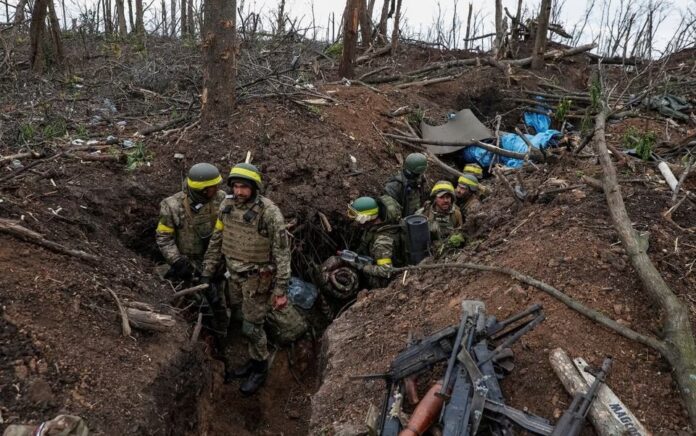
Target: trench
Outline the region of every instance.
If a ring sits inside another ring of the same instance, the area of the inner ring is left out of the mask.
[[[157,423],[152,434],[183,435],[223,434],[246,435],[267,434],[308,435],[311,410],[311,398],[320,386],[321,335],[331,323],[333,316],[350,305],[353,300],[349,300],[324,302],[330,306],[329,313],[317,301],[310,311],[302,311],[310,326],[310,332],[291,346],[271,346],[271,364],[267,381],[260,391],[249,397],[243,397],[239,391],[239,381],[223,384],[224,364],[212,354],[212,338],[204,328],[198,343],[192,348],[185,349],[167,366],[163,368],[149,390],[155,403],[152,421]],[[293,254],[292,259],[293,276],[317,285],[320,263],[343,248],[356,245],[356,235],[345,218],[337,214],[328,216],[333,227],[328,232],[315,210],[285,218],[291,225]],[[130,223],[120,237],[122,243],[142,258],[159,264],[164,261],[155,246],[144,241],[154,241],[155,218]],[[228,332],[230,352],[234,365],[243,365],[247,355],[245,339],[241,336],[241,322],[232,322]],[[186,317],[191,329],[195,322],[195,312]]]

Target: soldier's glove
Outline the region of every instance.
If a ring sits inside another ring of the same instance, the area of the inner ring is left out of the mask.
[[[169,277],[182,280],[186,280],[190,279],[194,271],[193,266],[189,260],[186,256],[181,256],[171,267],[167,275],[169,279]]]
[[[207,301],[212,308],[220,302],[220,296],[216,285],[211,281],[211,277],[205,276],[201,277],[201,284],[207,284],[208,288],[202,291]]]

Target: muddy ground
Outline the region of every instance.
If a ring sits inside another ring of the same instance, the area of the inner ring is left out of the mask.
[[[665,362],[653,352],[595,325],[546,296],[497,275],[453,271],[409,274],[405,284],[396,279],[388,289],[367,292],[331,326],[319,346],[328,351],[319,362],[306,361],[290,369],[286,350],[277,352],[268,384],[258,396],[242,400],[235,384],[221,384],[221,364],[212,357],[206,341],[189,346],[192,314],[166,304],[173,285],[158,278],[153,269],[161,260],[153,243],[159,201],[180,189],[185,172],[194,162],[209,161],[225,172],[249,151],[266,176],[266,194],[279,204],[289,222],[295,220],[293,266],[296,275],[312,280],[315,263],[356,240],[343,216],[347,202],[358,195],[379,193],[386,178],[399,168],[399,158],[411,151],[386,140],[379,132],[403,125],[383,114],[402,106],[417,107],[433,123],[444,122],[446,113],[469,107],[488,125],[500,113],[508,130],[519,122],[520,111],[498,91],[504,75],[493,67],[475,67],[454,82],[402,91],[385,84],[376,92],[360,85],[316,84],[320,92],[336,100],[327,106],[306,106],[285,97],[250,98],[241,102],[232,119],[203,129],[194,119],[140,139],[134,133],[187,112],[187,105],[177,101],[195,94],[199,85],[197,50],[172,52],[167,42],[153,42],[146,57],[98,40],[83,48],[73,41],[76,61],[70,73],[42,81],[31,76],[21,62],[15,75],[1,80],[1,156],[32,148],[48,157],[22,160],[23,171],[4,161],[0,173],[0,218],[13,219],[51,240],[99,256],[97,263],[85,263],[0,233],[0,426],[23,422],[40,422],[63,412],[83,416],[96,434],[274,434],[297,435],[332,432],[336,423],[360,423],[369,403],[381,398],[382,384],[348,382],[349,375],[384,370],[412,330],[420,336],[457,321],[457,303],[463,298],[481,298],[499,318],[539,301],[544,304],[548,320],[514,347],[517,367],[503,386],[512,405],[555,419],[570,401],[547,363],[548,350],[558,345],[595,363],[606,353],[617,358],[609,384],[656,435],[687,431],[687,421]],[[488,181],[495,193],[485,205],[488,216],[487,229],[459,258],[510,266],[552,284],[588,305],[621,320],[641,332],[658,335],[660,315],[645,298],[611,226],[602,195],[584,187],[533,204],[517,205],[501,185]],[[636,173],[622,167],[624,194],[637,229],[651,231],[651,255],[669,282],[693,311],[695,237],[665,222],[660,215],[668,207],[670,194],[651,166],[639,164]],[[142,143],[145,154],[135,169],[127,170],[123,162],[97,162],[56,155],[77,138],[104,141],[109,135]],[[122,337],[116,307],[107,289],[126,299],[148,302],[177,318],[176,326],[166,334],[134,331],[131,337]],[[583,174],[599,176],[599,169],[591,157],[577,158],[565,153],[558,162],[523,175],[527,187],[538,187],[551,176],[575,184]],[[389,63],[397,70],[468,55],[411,48],[395,60],[377,60],[360,68],[360,74]],[[568,88],[585,89],[592,67],[576,59],[550,68],[543,74]],[[693,224],[694,207],[687,202],[673,218],[683,228]],[[521,69],[512,86],[533,87],[536,79]],[[100,66],[82,57],[82,50],[97,52],[104,61]],[[323,229],[317,212],[327,215],[334,232]],[[245,359],[242,339],[234,341],[240,363]],[[63,120],[64,131],[51,135],[56,120]],[[672,128],[672,142],[687,134]],[[443,174],[433,168],[429,175],[431,183]],[[357,158],[357,172],[350,164],[350,156]],[[107,97],[115,107],[115,113],[103,102]],[[618,141],[622,127],[619,123],[614,140]]]

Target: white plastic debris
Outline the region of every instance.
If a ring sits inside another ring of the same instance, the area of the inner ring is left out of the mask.
[[[672,191],[676,190],[678,183],[678,181],[669,167],[666,162],[663,161],[658,164],[658,168],[662,174]]]
[[[95,140],[90,140],[88,141],[87,141],[86,145],[88,146],[92,146],[100,144],[99,143],[99,141]]]
[[[122,147],[125,149],[129,149],[135,147],[135,143],[131,140],[124,140],[122,144]]]
[[[71,141],[71,145],[74,146],[81,146],[85,144],[85,141],[81,139],[75,139]]]
[[[10,165],[13,170],[19,170],[23,168],[25,168],[24,167],[20,160],[16,159],[13,159]]]
[[[175,153],[174,155],[174,159],[181,160],[183,160],[185,157],[185,155],[181,153]]]

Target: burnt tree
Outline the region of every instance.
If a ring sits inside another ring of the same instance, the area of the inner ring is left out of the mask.
[[[546,49],[547,41],[548,27],[551,9],[552,9],[552,0],[542,0],[536,27],[535,42],[532,57],[532,69],[541,69],[545,66],[544,57],[544,53]]]
[[[354,71],[354,65],[357,41],[357,35],[359,19],[359,11],[361,0],[347,0],[343,21],[344,25],[343,38],[343,50],[342,57],[339,68],[339,75],[348,78],[352,78]]]
[[[237,63],[236,18],[236,0],[206,0],[202,43],[204,65],[203,88],[201,100],[202,110],[202,121],[204,125],[209,125],[216,119],[228,120],[232,115],[235,104],[235,90]]]

